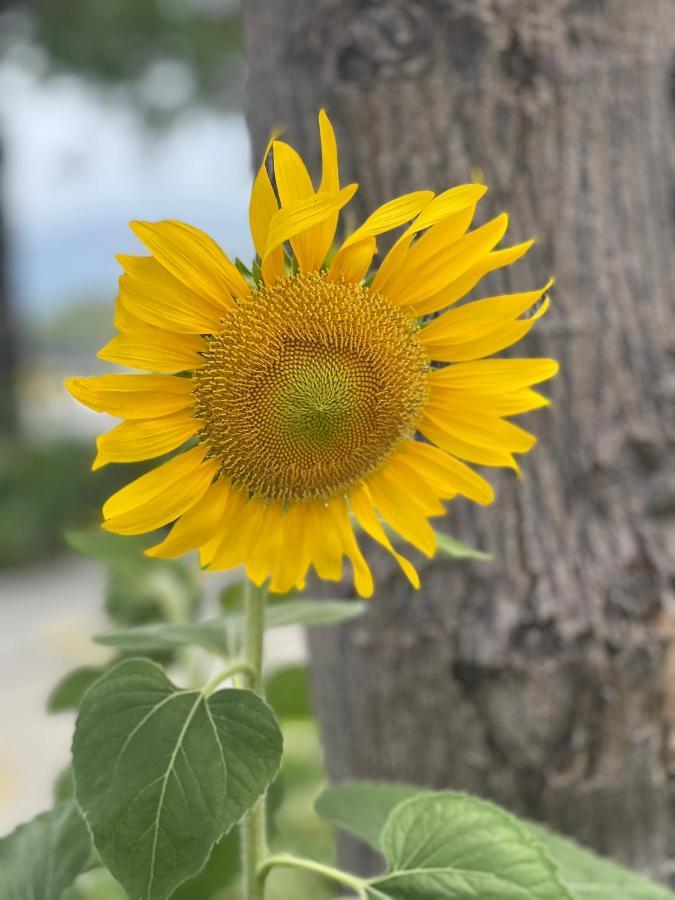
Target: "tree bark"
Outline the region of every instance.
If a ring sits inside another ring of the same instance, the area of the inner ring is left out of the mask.
[[[17,426],[17,411],[15,387],[16,353],[16,333],[10,303],[8,269],[7,234],[4,212],[4,160],[2,139],[0,135],[0,438],[15,433]]]
[[[559,358],[562,372],[552,385],[553,407],[527,417],[540,445],[524,462],[522,481],[507,473],[492,474],[498,501],[486,511],[459,500],[451,504],[446,526],[456,537],[494,553],[492,564],[423,563],[421,592],[413,597],[387,560],[376,554],[379,591],[366,616],[350,625],[311,636],[315,691],[330,778],[374,777],[471,790],[568,832],[609,855],[666,880],[673,875],[673,813],[670,787],[675,765],[675,617],[672,594],[675,566],[675,310],[673,258],[673,132],[675,5],[671,0],[518,0],[246,0],[245,23],[252,143],[258,160],[272,126],[279,124],[316,168],[318,152],[315,113],[324,104],[336,125],[344,180],[360,181],[359,213],[405,191],[465,183],[478,168],[490,188],[485,213],[510,210],[512,243],[536,233],[540,241],[522,263],[481,286],[481,296],[538,285],[555,272],[554,308],[517,353]],[[367,858],[352,845],[350,863],[367,867]]]

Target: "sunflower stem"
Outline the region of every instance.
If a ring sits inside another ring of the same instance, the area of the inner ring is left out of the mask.
[[[244,900],[264,900],[264,883],[260,882],[257,875],[258,867],[267,853],[266,814],[266,799],[263,795],[243,819],[241,827],[242,863],[244,877]],[[258,694],[263,695],[262,669],[263,663],[263,645],[267,586],[259,587],[247,580],[245,599],[245,616],[246,620],[244,650],[244,657],[247,664],[247,679],[249,688]]]

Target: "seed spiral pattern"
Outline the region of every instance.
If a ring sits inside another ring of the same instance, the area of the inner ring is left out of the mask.
[[[288,505],[314,499],[327,499],[346,490],[383,463],[401,440],[410,436],[427,398],[427,359],[410,321],[382,295],[361,285],[333,280],[317,272],[286,277],[243,298],[228,318],[223,331],[210,337],[204,365],[195,372],[195,416],[204,422],[203,436],[209,445],[209,455],[219,461],[221,474],[237,487],[254,496]]]

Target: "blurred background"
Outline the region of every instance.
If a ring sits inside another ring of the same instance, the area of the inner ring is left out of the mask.
[[[234,255],[251,258],[247,205],[251,181],[249,141],[243,116],[243,65],[239,3],[220,0],[67,0],[57,3],[0,3],[0,712],[0,835],[51,805],[55,783],[68,761],[77,692],[111,655],[90,638],[107,627],[170,618],[213,612],[222,583],[215,579],[208,592],[194,567],[138,566],[136,558],[111,567],[105,547],[88,560],[67,546],[65,531],[97,526],[101,501],[129,478],[129,471],[89,472],[100,417],[73,401],[63,388],[64,377],[103,371],[94,354],[112,334],[112,307],[118,275],[115,254],[139,252],[129,220],[174,218],[200,224]],[[282,629],[270,647],[271,669],[292,683],[294,723],[290,723],[290,780],[303,799],[290,812],[290,831],[316,833],[309,843],[331,857],[329,831],[310,819],[312,796],[323,778],[315,725],[311,724],[303,670],[293,665],[305,659],[302,637],[295,629]],[[89,877],[77,896],[119,898],[115,888]],[[55,684],[73,669],[78,674],[49,699]],[[182,897],[211,896],[207,889],[193,886]],[[233,852],[219,854],[231,869]]]
[[[251,257],[247,220],[251,152],[258,159],[273,125],[282,122],[291,141],[317,170],[316,110],[325,104],[336,127],[344,179],[362,183],[354,204],[360,216],[396,194],[427,187],[439,191],[480,174],[490,186],[484,215],[511,210],[511,244],[537,234],[540,243],[516,271],[493,275],[478,296],[521,290],[557,275],[552,310],[517,354],[559,358],[563,370],[552,386],[553,408],[535,414],[540,446],[523,467],[523,479],[492,472],[499,500],[489,511],[454,502],[444,523],[459,539],[493,553],[493,563],[425,561],[424,590],[413,598],[385,559],[374,557],[381,590],[363,620],[308,640],[330,778],[383,778],[468,789],[571,834],[609,855],[675,884],[675,480],[673,228],[675,7],[671,0],[552,0],[243,0],[167,0],[0,0],[0,712],[0,834],[49,806],[55,779],[67,760],[74,710],[84,686],[108,659],[90,636],[112,626],[213,614],[228,598],[226,582],[205,584],[189,563],[149,570],[81,534],[99,523],[101,501],[134,474],[128,466],[89,472],[101,420],[65,395],[63,377],[102,372],[94,353],[111,336],[118,254],[137,251],[128,220],[182,218],[210,232],[233,256]],[[310,816],[311,799],[324,776],[317,730],[310,718],[303,635],[282,631],[269,648],[276,709],[290,724],[285,789],[274,807],[305,852],[328,861],[335,852],[330,834]],[[110,884],[81,886],[76,900],[119,900]],[[215,892],[202,884],[180,900],[210,900]],[[277,896],[301,898],[298,885],[285,883]],[[53,694],[52,685],[74,668],[79,674]],[[346,847],[360,868],[373,863]],[[316,882],[307,896],[319,900],[323,887]]]

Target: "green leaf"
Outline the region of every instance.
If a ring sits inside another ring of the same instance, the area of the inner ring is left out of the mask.
[[[465,559],[472,559],[486,561],[493,559],[493,554],[473,548],[442,532],[436,531],[437,547],[439,555],[452,558]]]
[[[59,900],[64,890],[69,887],[87,864],[91,853],[91,838],[83,818],[74,802],[57,805],[53,810],[42,814],[18,828],[0,841],[0,900],[23,900],[27,898],[38,898],[42,900]]]
[[[308,674],[306,666],[298,665],[280,668],[265,680],[265,692],[266,700],[272,708],[279,719],[309,719],[312,715]]]
[[[220,897],[224,888],[233,883],[240,875],[240,859],[241,853],[238,829],[232,829],[229,833],[222,837],[214,847],[208,861],[198,874],[181,885],[171,896],[171,900],[211,900],[215,897]]]
[[[391,811],[403,801],[420,795],[424,789],[407,785],[361,781],[347,783],[327,788],[320,794],[315,803],[315,810],[318,815],[330,824],[359,838],[376,850],[381,850],[380,836]]]
[[[246,582],[243,580],[236,581],[225,586],[220,593],[218,599],[220,607],[227,613],[234,612],[241,612],[244,606],[246,587]]]
[[[54,803],[59,803],[75,799],[75,790],[74,775],[72,769],[72,765],[69,765],[60,771],[55,780],[52,791]]]
[[[125,565],[132,561],[143,558],[144,551],[157,541],[151,536],[124,536],[116,535],[99,528],[95,530],[66,532],[65,537],[70,547],[82,555],[110,565]]]
[[[47,712],[55,713],[78,708],[83,697],[87,690],[105,671],[107,667],[96,667],[87,666],[74,669],[63,677],[54,687],[47,700]]]
[[[563,880],[570,889],[577,900],[624,900],[674,900],[675,893],[585,849],[572,840],[554,833],[542,826],[526,822],[526,827],[543,847],[556,864]]]
[[[266,628],[272,628],[283,627],[291,625],[302,625],[309,626],[334,624],[348,620],[360,615],[365,611],[367,604],[359,601],[322,600],[304,599],[284,602],[276,605],[272,604],[266,608]]]
[[[197,645],[226,656],[232,652],[232,630],[237,621],[234,617],[223,617],[202,622],[172,623],[160,623],[140,626],[97,636],[93,639],[98,643],[126,652],[145,653],[170,650],[183,646]]]
[[[95,637],[96,642],[126,652],[148,653],[174,649],[181,646],[198,645],[224,655],[230,655],[235,651],[237,634],[243,621],[241,614],[232,614],[200,622],[172,623],[158,623],[120,630]],[[356,601],[293,600],[275,605],[268,606],[266,610],[266,628],[274,628],[295,625],[326,625],[348,620],[365,612],[366,604]]]
[[[202,691],[176,689],[159,666],[147,660],[123,661],[99,679],[87,693],[80,708],[73,745],[73,755],[77,797],[93,833],[94,840],[104,862],[134,900],[164,900],[180,884],[204,865],[215,842],[229,830],[265,791],[280,767],[282,738],[272,711],[258,696],[247,690],[225,689],[208,696]]]
[[[96,867],[80,875],[73,886],[64,893],[61,900],[128,900],[128,896],[120,884],[112,876],[107,869]]]
[[[553,864],[525,827],[509,814],[487,802],[461,794],[437,793],[423,795],[404,801],[393,809],[382,832],[381,843],[391,869],[388,874],[371,882],[374,888],[393,900],[436,900],[440,897],[466,900],[573,900],[573,896],[562,883]]]

